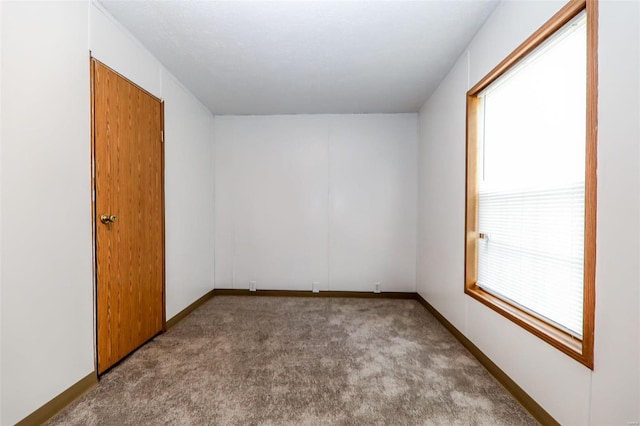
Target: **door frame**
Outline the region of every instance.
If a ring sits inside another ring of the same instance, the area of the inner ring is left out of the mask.
[[[162,233],[161,238],[162,246],[162,326],[160,334],[166,332],[166,233],[165,210],[165,123],[164,100],[154,95],[104,63],[94,57],[89,51],[90,73],[90,129],[91,161],[90,165],[91,189],[91,218],[92,248],[93,290],[93,298],[94,322],[93,326],[94,336],[94,368],[98,373],[98,299],[97,294],[98,290],[97,263],[97,231],[96,190],[95,163],[96,142],[95,133],[95,64],[99,63],[160,103],[160,114],[162,138],[160,146],[161,166],[160,174],[161,178],[161,223]],[[104,372],[114,367],[129,356],[126,356]]]

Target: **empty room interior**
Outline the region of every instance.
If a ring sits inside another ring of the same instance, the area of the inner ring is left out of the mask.
[[[0,1],[0,424],[333,424],[640,425],[640,1],[433,0],[425,1]]]

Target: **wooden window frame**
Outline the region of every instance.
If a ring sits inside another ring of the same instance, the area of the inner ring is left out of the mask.
[[[465,293],[532,333],[589,368],[594,369],[595,272],[596,248],[596,217],[597,183],[596,167],[597,155],[597,85],[598,5],[597,0],[572,0],[560,10],[467,92],[466,165],[466,209],[465,232]],[[480,93],[504,74],[582,11],[586,11],[587,21],[587,82],[585,208],[584,257],[583,336],[581,340],[569,334],[557,327],[530,314],[516,306],[483,290],[477,285],[478,265],[478,157],[480,136],[478,130],[481,105]]]

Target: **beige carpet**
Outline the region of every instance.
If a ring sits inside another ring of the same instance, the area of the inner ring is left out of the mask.
[[[102,377],[98,386],[53,420],[50,425],[461,425],[520,425],[535,424],[534,420],[442,326],[415,300],[323,298],[288,298],[220,296],[212,299],[168,332],[156,338]]]

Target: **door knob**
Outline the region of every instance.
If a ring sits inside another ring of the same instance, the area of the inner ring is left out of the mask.
[[[102,214],[100,217],[100,221],[105,224],[113,223],[116,222],[117,218],[118,217],[114,215]]]

